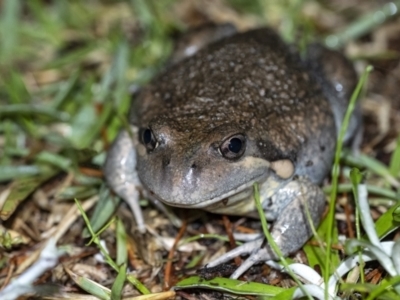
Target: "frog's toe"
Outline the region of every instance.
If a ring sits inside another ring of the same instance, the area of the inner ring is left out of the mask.
[[[257,239],[246,243],[234,249],[223,255],[217,259],[206,265],[207,268],[211,268],[224,263],[233,259],[238,256],[243,255],[250,255],[241,265],[231,276],[231,278],[236,279],[240,276],[255,264],[272,259],[276,259],[276,256],[269,247],[263,247],[264,238],[263,236]]]
[[[145,233],[146,231],[145,223],[143,215],[142,210],[139,203],[139,193],[135,186],[133,185],[126,185],[126,190],[131,191],[128,193],[124,193],[124,197],[123,198],[127,203],[134,215],[137,225],[137,227],[140,233]],[[119,193],[120,195],[123,193]]]
[[[275,256],[272,252],[269,247],[264,247],[266,248],[257,248],[240,266],[230,277],[230,278],[235,279],[239,278],[242,274],[252,267],[255,264],[273,259]]]
[[[226,253],[215,260],[207,264],[208,265],[205,266],[210,268],[226,262],[231,260],[238,256],[243,255],[245,255],[253,253],[256,249],[260,249],[264,240],[264,238],[262,237],[255,240],[247,242],[240,246]]]

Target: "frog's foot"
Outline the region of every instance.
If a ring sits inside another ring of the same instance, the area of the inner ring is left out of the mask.
[[[255,264],[261,261],[264,261],[272,259],[271,256],[272,253],[268,253],[267,248],[261,248],[266,237],[262,236],[255,240],[247,242],[240,246],[232,250],[213,261],[206,265],[206,268],[211,268],[231,260],[238,256],[245,255],[250,255],[250,257],[245,261],[242,264],[231,276],[231,278],[236,279],[240,276],[247,270]]]
[[[232,250],[206,265],[206,268],[211,268],[231,260],[238,256],[245,255],[250,255],[241,265],[231,276],[232,279],[236,279],[249,269],[254,265],[260,262],[264,262],[270,260],[275,260],[278,258],[274,253],[269,246],[263,248],[262,246],[266,238],[262,236],[256,240],[248,242]]]
[[[273,197],[273,203],[283,203],[289,199],[288,204],[282,208],[280,214],[273,224],[271,235],[281,253],[284,257],[300,249],[312,234],[310,222],[318,226],[325,204],[325,197],[321,189],[306,179],[298,179],[290,182],[278,191]],[[256,263],[263,262],[270,260],[276,260],[279,258],[268,244],[263,247],[264,238],[259,238],[246,243],[232,250],[216,260],[208,264],[207,267],[214,267],[217,265],[228,261],[239,255],[251,255],[230,277],[236,279]]]
[[[136,171],[136,152],[134,143],[134,139],[132,139],[126,131],[121,131],[109,150],[105,164],[104,169],[105,176],[109,185],[115,192],[119,196],[126,201],[134,215],[139,231],[143,234],[146,230],[143,215],[139,203],[139,198],[140,194],[139,191],[141,184]],[[137,128],[132,127],[133,134],[137,134]]]

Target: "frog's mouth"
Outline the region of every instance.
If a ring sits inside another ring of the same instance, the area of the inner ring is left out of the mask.
[[[188,203],[182,204],[173,202],[165,201],[168,205],[179,207],[195,209],[202,209],[209,210],[213,208],[214,206],[219,207],[226,207],[231,206],[242,200],[246,199],[252,195],[253,187],[254,183],[261,183],[265,181],[267,177],[264,171],[263,174],[256,176],[253,178],[231,190],[216,197],[209,199],[200,200],[194,203]]]
[[[264,183],[274,173],[271,169],[268,161],[260,158],[247,156],[235,164],[228,165],[224,162],[223,164],[211,166],[209,165],[205,168],[185,168],[181,167],[173,168],[170,167],[160,173],[158,169],[144,169],[140,176],[141,181],[146,190],[152,193],[155,198],[168,205],[177,207],[202,209],[209,210],[214,206],[223,207],[231,207],[232,203],[237,203],[247,197],[251,196],[253,183]]]

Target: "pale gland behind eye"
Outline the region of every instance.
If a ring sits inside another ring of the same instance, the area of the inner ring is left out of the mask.
[[[294,166],[292,162],[288,159],[281,159],[283,160],[278,160],[273,162],[272,161],[270,166],[272,170],[273,169],[278,176],[284,179],[288,179],[289,178],[293,175],[294,171]]]

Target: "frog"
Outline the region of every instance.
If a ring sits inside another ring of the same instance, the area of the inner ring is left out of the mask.
[[[328,49],[317,43],[310,44],[302,56],[294,46],[285,43],[273,29],[266,27],[230,34],[213,41],[164,70],[140,91],[132,103],[129,113],[130,128],[121,131],[109,150],[104,169],[108,185],[128,203],[134,215],[140,231],[145,232],[145,224],[139,204],[139,196],[143,195],[158,204],[189,209],[201,209],[213,213],[258,218],[253,189],[255,184],[259,186],[260,202],[272,237],[284,256],[288,256],[301,248],[312,235],[312,228],[320,223],[325,207],[325,196],[320,186],[331,170],[338,134],[353,90],[357,82],[357,75],[352,64],[340,52]],[[230,277],[238,278],[256,263],[280,259],[261,235],[230,251],[208,264],[207,267],[215,267],[243,254],[249,256]],[[356,106],[346,133],[345,142],[352,143],[360,136],[361,110]]]

